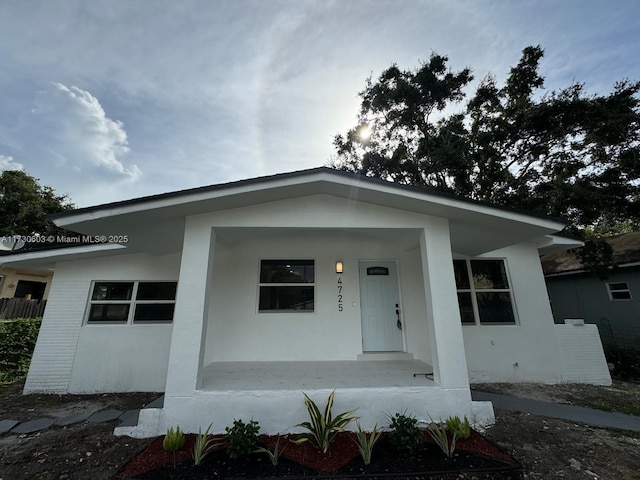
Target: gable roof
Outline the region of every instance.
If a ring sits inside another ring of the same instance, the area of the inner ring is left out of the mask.
[[[613,264],[619,267],[632,266],[640,264],[640,232],[632,232],[605,238],[606,242],[613,248]],[[580,273],[584,271],[582,263],[573,250],[548,254],[542,256],[541,259],[544,275],[549,276],[567,274]]]
[[[238,215],[246,208],[260,207],[280,201],[294,201],[301,198],[325,195],[344,200],[345,207],[355,201],[417,214],[448,219],[453,252],[472,256],[525,241],[533,242],[546,249],[558,244],[552,235],[564,228],[565,222],[558,219],[431,190],[402,185],[358,174],[321,167],[312,169],[178,191],[61,212],[50,217],[60,227],[86,235],[110,235],[127,236],[126,251],[132,253],[141,252],[158,255],[181,251],[186,219],[192,216],[232,210]],[[219,224],[216,228],[233,228],[231,224]],[[340,207],[335,214],[340,215]],[[307,221],[307,228],[312,228]]]
[[[448,192],[444,192],[429,188],[422,188],[410,185],[396,183],[358,173],[339,170],[328,167],[316,167],[316,168],[252,178],[248,179],[169,192],[81,208],[63,211],[49,216],[48,218],[54,221],[93,212],[99,212],[116,208],[141,206],[147,204],[170,200],[177,202],[181,200],[231,189],[243,189],[247,187],[256,187],[274,182],[278,180],[294,180],[298,178],[321,174],[331,175],[354,181],[360,184],[366,183],[372,186],[378,185],[406,192],[411,192],[491,208],[508,212],[514,212],[542,219],[555,221],[568,224],[566,220],[516,208],[495,204],[485,201],[471,199]],[[65,224],[64,220],[59,223]]]

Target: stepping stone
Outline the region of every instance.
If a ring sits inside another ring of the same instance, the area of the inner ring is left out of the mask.
[[[163,408],[164,404],[164,396],[161,396],[151,402],[144,407],[146,409],[159,408]]]
[[[12,429],[14,427],[19,423],[19,421],[13,420],[1,420],[0,423],[0,434],[5,433]]]
[[[137,426],[139,417],[140,409],[135,409],[133,410],[129,410],[123,413],[118,419],[122,422],[118,425],[121,427],[126,426]]]
[[[12,429],[11,432],[16,433],[22,434],[26,434],[44,430],[52,426],[54,422],[54,419],[48,418],[40,418],[21,423],[17,426]]]
[[[66,426],[82,422],[88,419],[92,414],[89,412],[81,412],[62,417],[55,421],[55,425],[62,426]]]
[[[112,421],[117,419],[124,412],[120,410],[106,410],[100,411],[95,413],[86,420],[91,423],[99,423]]]

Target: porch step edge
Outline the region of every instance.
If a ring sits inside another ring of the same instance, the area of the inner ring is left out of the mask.
[[[357,354],[357,361],[378,361],[401,360],[414,360],[414,355],[410,353],[400,352],[374,352],[370,353]]]

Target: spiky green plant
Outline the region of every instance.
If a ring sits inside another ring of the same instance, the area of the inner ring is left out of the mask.
[[[216,445],[213,443],[213,439],[209,438],[209,433],[212,426],[212,422],[208,427],[204,433],[202,433],[200,427],[196,437],[194,445],[192,454],[194,462],[194,465],[200,465],[204,459]]]
[[[175,431],[172,426],[168,429],[162,444],[164,450],[167,451],[173,452],[173,464],[175,469],[176,463],[176,452],[181,449],[184,445],[185,441],[185,437],[179,426],[176,426]]]
[[[459,439],[466,439],[470,437],[471,431],[471,426],[469,421],[466,415],[462,421],[458,416],[446,418],[446,424],[448,429],[452,434],[456,434]]]
[[[431,422],[427,430],[428,433],[437,445],[447,457],[451,457],[456,449],[456,443],[458,438],[456,433],[452,433],[451,440],[449,442],[449,437],[447,433],[447,429],[434,421],[430,416]]]
[[[266,453],[268,456],[273,466],[277,466],[278,464],[281,453],[286,449],[286,444],[284,448],[280,449],[279,448],[281,438],[279,434],[274,448],[273,450],[268,448],[262,447],[257,448],[254,452],[259,453]]]
[[[368,434],[364,431],[362,429],[358,421],[357,423],[358,430],[357,437],[357,441],[358,449],[362,457],[363,461],[365,465],[369,465],[371,461],[372,452],[375,444],[380,437],[382,433],[377,431],[377,423],[374,427],[370,434]]]
[[[310,416],[310,422],[304,422],[296,425],[309,431],[300,435],[293,443],[301,443],[310,441],[323,453],[327,453],[330,444],[333,440],[338,432],[342,431],[348,424],[359,418],[351,415],[356,411],[353,410],[339,414],[334,418],[331,413],[334,400],[335,390],[329,396],[323,415],[315,403],[304,393],[305,404]]]

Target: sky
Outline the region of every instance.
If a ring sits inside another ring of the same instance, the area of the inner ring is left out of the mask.
[[[546,52],[540,66],[547,92],[581,82],[588,93],[607,94],[620,79],[640,80],[640,3],[636,0],[422,0],[387,1],[383,0],[235,0],[86,0],[0,0],[0,170],[22,169],[82,207],[154,194],[327,165],[334,152],[333,137],[355,126],[360,103],[358,94],[371,74],[374,78],[393,63],[404,69],[415,69],[434,52],[448,57],[452,69],[472,68],[475,79],[470,88],[490,72],[502,82],[527,45],[541,45]]]

